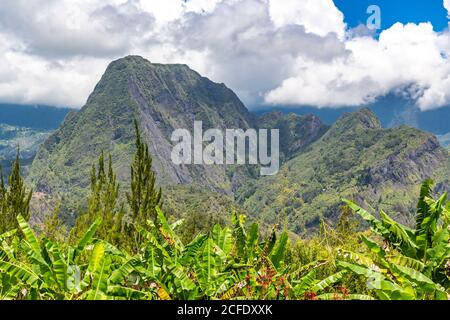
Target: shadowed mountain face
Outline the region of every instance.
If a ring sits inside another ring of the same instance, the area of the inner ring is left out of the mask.
[[[330,128],[324,124],[317,116],[309,115],[300,116],[293,113],[285,115],[277,111],[264,114],[258,118],[258,124],[260,128],[278,129],[280,136],[280,153],[281,161],[283,162],[293,157],[303,151],[306,147],[319,138]]]
[[[83,199],[89,189],[91,167],[102,150],[111,153],[115,169],[123,187],[127,186],[130,174],[129,167],[134,151],[134,119],[138,120],[144,139],[149,145],[158,182],[166,191],[168,210],[179,216],[191,212],[210,212],[215,206],[204,208],[198,199],[218,199],[226,197],[215,216],[228,215],[234,198],[255,218],[273,224],[286,214],[291,229],[298,233],[317,227],[320,218],[336,219],[339,213],[340,199],[346,197],[365,201],[378,208],[395,209],[407,222],[409,210],[416,199],[420,182],[429,177],[436,177],[441,189],[446,189],[449,184],[448,152],[440,147],[435,137],[430,134],[408,127],[384,129],[376,116],[367,109],[343,115],[333,126],[327,127],[317,116],[288,114],[273,112],[258,117],[248,111],[235,94],[224,85],[212,82],[184,65],[169,65],[153,64],[141,57],[130,56],[111,63],[85,105],[79,112],[69,114],[59,129],[49,137],[41,147],[33,163],[28,179],[37,191],[47,194],[56,194],[75,199]],[[194,121],[203,121],[203,129],[263,128],[280,130],[280,156],[283,164],[278,174],[271,177],[259,177],[250,166],[192,165],[176,165],[171,161],[172,143],[170,138],[174,130],[180,128],[193,130]]]

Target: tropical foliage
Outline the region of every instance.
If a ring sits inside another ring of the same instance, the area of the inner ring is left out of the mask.
[[[337,262],[343,269],[351,271],[367,278],[368,287],[374,290],[378,297],[384,299],[449,299],[450,275],[450,207],[446,193],[437,200],[432,200],[432,181],[428,180],[422,185],[417,211],[415,228],[411,229],[395,221],[384,212],[380,212],[380,220],[350,201],[346,201],[352,209],[370,224],[372,230],[382,240],[382,244],[369,238],[362,236],[362,240],[373,256],[362,256],[353,252],[343,252],[342,256],[345,260]]]
[[[29,194],[20,177],[20,166],[18,162],[9,179],[8,187],[0,183],[0,299],[252,299],[449,299],[450,277],[450,206],[446,194],[436,200],[432,198],[432,181],[425,182],[421,191],[414,230],[400,224],[381,211],[379,219],[347,199],[338,225],[333,227],[322,221],[319,235],[311,239],[300,240],[277,225],[272,228],[249,221],[246,216],[233,211],[228,222],[214,224],[209,230],[186,236],[186,220],[166,216],[161,209],[161,192],[156,186],[151,160],[147,147],[140,138],[137,126],[136,154],[132,166],[132,183],[125,197],[121,194],[110,156],[107,164],[102,153],[91,174],[91,191],[86,210],[78,218],[69,235],[55,210],[38,234],[29,224]],[[372,231],[361,231],[353,211],[370,225]]]
[[[274,232],[264,239],[260,239],[258,225],[253,223],[248,229],[244,228],[245,217],[233,214],[233,226],[223,228],[217,225],[207,234],[199,234],[190,244],[184,245],[174,231],[182,225],[181,221],[169,225],[161,210],[156,208],[158,220],[161,226],[158,230],[151,219],[139,232],[145,240],[139,253],[130,255],[107,242],[94,236],[102,221],[96,220],[75,246],[43,238],[39,239],[22,216],[17,217],[19,228],[1,235],[0,264],[1,275],[0,298],[5,299],[205,299],[257,298],[262,299],[276,299],[299,298],[324,292],[343,277],[345,270],[320,280],[314,278],[315,270],[328,262],[319,261],[300,267],[286,265],[285,260],[288,238],[285,232],[278,237]],[[19,231],[23,239],[16,236]]]
[[[27,189],[24,184],[24,182],[20,174],[20,170],[19,151],[17,151],[17,155],[12,167],[12,171],[8,179],[8,186],[6,186],[1,168],[0,169],[0,233],[4,232],[17,227],[16,214],[21,213],[24,217],[28,219],[30,214],[29,206],[32,195],[32,191]]]

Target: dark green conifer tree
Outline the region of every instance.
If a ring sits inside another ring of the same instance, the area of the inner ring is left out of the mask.
[[[113,170],[111,154],[109,155],[108,168],[106,172],[105,165],[104,153],[102,152],[99,158],[97,167],[93,164],[91,175],[91,193],[88,202],[88,207],[85,213],[79,216],[76,221],[71,233],[72,240],[75,241],[87,231],[87,230],[97,218],[101,218],[102,222],[98,229],[96,234],[100,238],[108,241],[117,246],[122,240],[122,232],[124,212],[124,208],[123,203],[119,205],[119,184],[117,181],[117,177]]]
[[[131,169],[131,179],[130,192],[126,194],[128,204],[130,208],[131,218],[132,222],[137,225],[144,225],[148,219],[152,219],[156,223],[157,220],[156,207],[161,205],[161,189],[156,187],[156,177],[152,168],[152,159],[148,149],[148,145],[143,142],[137,121],[135,121],[136,141],[135,140],[136,151]]]
[[[127,240],[127,245],[131,251],[138,251],[143,240],[139,231],[139,228],[148,226],[147,221],[153,221],[155,227],[158,227],[158,223],[156,207],[161,205],[161,189],[156,187],[156,177],[152,168],[152,159],[147,144],[143,142],[137,121],[135,120],[136,141],[135,142],[136,150],[131,168],[131,177],[130,192],[126,192],[126,196],[129,207],[129,212],[126,226]]]
[[[0,233],[2,233],[18,227],[16,216],[20,214],[28,221],[30,214],[30,203],[32,195],[32,190],[28,191],[21,176],[20,170],[19,149],[17,152],[16,160],[14,161],[11,173],[8,179],[8,186],[5,186],[2,172],[0,175]]]

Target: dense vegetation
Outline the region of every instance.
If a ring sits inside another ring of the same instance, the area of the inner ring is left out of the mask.
[[[190,237],[179,231],[186,228],[183,220],[171,221],[161,210],[164,194],[156,187],[150,154],[137,129],[136,152],[131,167],[132,182],[128,192],[123,196],[113,169],[111,156],[106,162],[103,153],[92,169],[90,194],[86,211],[80,214],[72,230],[67,231],[59,219],[57,209],[47,220],[45,224],[33,230],[28,223],[30,195],[20,176],[20,162],[16,161],[7,185],[0,179],[0,299],[7,299],[378,299],[449,299],[450,287],[450,207],[446,194],[435,201],[432,197],[432,181],[426,181],[421,189],[414,230],[396,222],[385,213],[380,213],[380,220],[350,201],[345,200],[337,228],[332,228],[322,220],[319,237],[297,241],[282,228],[275,226],[268,232],[263,232],[257,223],[248,223],[245,216],[231,211],[229,223],[217,224],[205,232],[193,231]],[[370,224],[372,230],[361,232],[355,214]]]
[[[393,217],[403,224],[410,225],[414,223],[414,209],[421,182],[430,177],[434,179],[441,190],[448,190],[450,173],[449,152],[440,147],[435,137],[428,133],[406,126],[387,129],[382,128],[380,121],[369,109],[362,109],[357,112],[345,115],[336,122],[325,134],[295,157],[282,165],[278,174],[249,182],[238,190],[238,200],[249,213],[270,224],[275,223],[280,215],[286,215],[289,229],[298,234],[319,228],[321,218],[337,221],[342,197],[355,198],[366,202],[378,211],[383,210],[395,213]]]

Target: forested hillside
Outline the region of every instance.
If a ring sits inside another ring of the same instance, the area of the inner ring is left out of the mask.
[[[135,154],[131,162],[132,177],[130,187],[124,190],[119,187],[111,158],[102,154],[92,168],[90,190],[87,209],[79,213],[74,227],[68,231],[59,218],[57,210],[33,230],[28,223],[31,193],[21,177],[19,162],[16,162],[7,187],[0,183],[0,299],[64,300],[183,299],[242,299],[371,300],[375,299],[392,300],[448,300],[450,287],[450,205],[445,194],[436,200],[432,198],[433,181],[427,180],[420,189],[414,228],[408,228],[381,211],[380,220],[353,202],[344,199],[337,228],[331,228],[322,220],[319,236],[308,240],[292,240],[286,230],[275,225],[268,234],[261,233],[259,223],[248,224],[245,215],[233,211],[229,222],[215,225],[204,233],[193,230],[186,241],[185,220],[169,220],[160,208],[165,193],[156,186],[149,150],[137,131]],[[371,231],[359,232],[357,215],[371,226]],[[122,192],[126,193],[126,202],[119,199]]]
[[[414,217],[410,215],[416,205],[413,195],[418,193],[420,183],[428,178],[435,178],[441,191],[448,191],[450,186],[450,165],[448,151],[442,148],[434,136],[411,127],[403,126],[384,130],[377,118],[368,108],[344,115],[318,140],[297,156],[283,165],[278,175],[250,181],[238,191],[238,199],[251,214],[268,223],[274,223],[285,217],[291,229],[298,233],[311,228],[318,228],[320,219],[324,218],[333,221],[337,221],[342,197],[347,197],[358,201],[377,210],[384,210],[397,213],[396,218],[409,225],[413,225]]]

